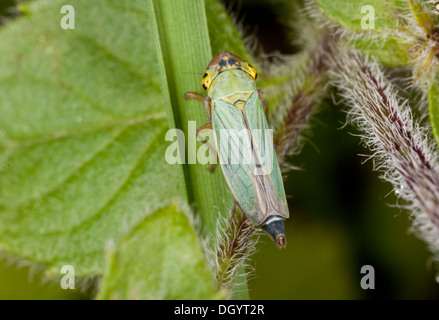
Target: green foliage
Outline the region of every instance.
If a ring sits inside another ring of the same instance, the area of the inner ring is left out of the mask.
[[[415,20],[419,26],[420,26],[427,32],[431,31],[435,26],[435,20],[430,13],[432,9],[431,7],[427,9],[423,7],[420,1],[421,0],[407,0],[411,12]]]
[[[359,50],[373,56],[381,63],[388,66],[400,66],[407,65],[411,58],[410,53],[410,49],[414,44],[399,35],[392,34],[394,31],[405,28],[406,23],[403,14],[408,12],[408,7],[406,1],[394,0],[388,0],[384,1],[380,0],[366,2],[357,0],[348,2],[340,1],[317,0],[320,10],[328,17],[332,20],[348,30],[358,33],[350,42],[355,47]],[[367,25],[372,19],[374,28],[363,28],[362,21]]]
[[[200,245],[197,235],[186,214],[179,208],[178,204],[172,204],[155,212],[140,223],[122,240],[117,248],[109,248],[107,264],[98,298],[103,299],[202,299],[215,298],[214,281]]]
[[[0,30],[0,47],[5,48],[0,58],[0,112],[0,152],[0,247],[3,251],[49,267],[48,274],[59,275],[61,265],[68,264],[74,266],[76,277],[102,276],[105,264],[107,272],[101,283],[100,298],[132,298],[138,288],[138,298],[213,298],[213,278],[191,223],[177,206],[165,206],[178,197],[182,203],[196,203],[195,211],[200,217],[202,236],[213,236],[219,214],[227,215],[232,199],[219,169],[213,175],[202,165],[170,165],[165,162],[165,134],[168,128],[181,128],[188,139],[187,121],[194,120],[198,127],[207,121],[202,104],[183,100],[185,91],[201,89],[201,75],[212,56],[204,2],[176,3],[157,1],[80,1],[74,2],[76,30],[63,30],[59,25],[61,17],[60,8],[69,2],[63,1],[38,0],[20,5],[26,16],[9,23]],[[211,1],[214,7],[209,9],[218,24],[237,34],[232,22],[218,3]],[[214,41],[218,47],[227,41],[229,50],[244,52],[241,38],[231,40],[219,27],[212,34],[222,34]],[[142,273],[148,287],[136,288],[134,282],[141,283]],[[110,242],[114,247],[107,256],[104,249]],[[196,283],[198,289],[187,292]]]
[[[414,82],[418,82],[424,91],[429,91],[429,107],[430,121],[435,139],[439,142],[438,133],[439,115],[438,102],[437,67],[435,62],[437,53],[437,38],[434,34],[438,19],[433,13],[433,4],[425,3],[417,0],[399,1],[401,0],[370,1],[366,4],[374,7],[375,17],[375,29],[362,30],[361,25],[361,19],[366,15],[360,11],[365,2],[359,1],[351,1],[347,3],[341,1],[317,0],[320,10],[329,18],[346,29],[355,32],[349,41],[357,49],[372,56],[379,62],[387,66],[404,66],[409,65],[413,66]]]
[[[439,144],[439,85],[438,78],[436,78],[431,87],[430,87],[428,99],[429,105],[429,109],[430,121],[432,128],[433,134],[435,138],[437,143]]]
[[[242,37],[221,3],[215,0],[166,1],[156,0],[98,0],[92,1],[37,0],[19,5],[23,16],[0,27],[0,113],[0,250],[6,254],[46,269],[46,274],[53,278],[60,275],[61,265],[73,265],[77,278],[101,277],[98,299],[216,299],[229,297],[243,299],[249,298],[245,285],[234,292],[217,292],[214,267],[210,266],[201,242],[207,239],[207,246],[211,250],[219,216],[228,217],[232,203],[232,198],[219,167],[211,175],[206,164],[170,165],[165,162],[166,133],[169,128],[181,128],[187,141],[191,139],[188,122],[196,120],[196,128],[208,121],[202,103],[195,101],[184,101],[186,91],[203,92],[200,82],[206,66],[214,53],[227,50],[258,64],[245,48]],[[354,47],[386,66],[411,66],[421,79],[437,78],[434,54],[424,51],[437,20],[418,1],[392,0],[351,1],[333,0],[316,0],[319,10],[344,30],[345,39]],[[281,129],[287,120],[298,131],[304,126],[312,107],[299,109],[302,104],[311,106],[323,96],[326,82],[325,63],[318,54],[328,47],[324,41],[315,51],[317,41],[330,38],[308,39],[304,33],[305,49],[281,65],[272,65],[266,71],[259,67],[259,84],[271,105],[271,111]],[[307,263],[297,265],[296,270],[319,272],[319,260],[330,265],[328,277],[337,273],[338,266],[331,261],[345,256],[350,248],[341,244],[350,237],[342,229],[340,237],[335,236]],[[439,143],[439,85],[435,79],[429,82],[429,112],[434,136]],[[76,30],[62,30],[60,8],[67,4],[75,7]],[[374,6],[376,28],[364,30],[361,25],[363,5]],[[311,197],[310,203],[315,202],[315,186],[304,188],[312,180],[304,178],[295,188],[309,190],[296,198]],[[292,264],[272,263],[269,257],[270,273],[280,265],[282,272],[289,272]],[[349,279],[339,292],[341,297],[353,293]],[[238,279],[245,284],[246,270],[241,267]],[[294,244],[306,238],[306,232],[298,232]],[[323,241],[326,235],[316,229],[316,239]],[[295,103],[297,108],[294,118],[287,118]],[[301,274],[293,280],[301,286]],[[291,19],[300,11],[287,13]],[[347,262],[342,270],[351,270]],[[293,122],[303,115],[303,122]],[[319,248],[317,240],[310,247]],[[339,232],[335,227],[328,234]],[[305,288],[310,281],[302,281]],[[186,160],[189,150],[186,142]],[[306,253],[305,249],[295,261]]]
[[[58,276],[61,265],[68,264],[75,266],[76,276],[96,276],[102,274],[105,256],[104,249],[108,241],[119,242],[121,238],[148,215],[177,195],[176,168],[165,163],[163,137],[167,127],[160,88],[159,72],[156,55],[143,53],[155,51],[147,9],[142,1],[99,1],[91,3],[84,1],[76,3],[77,29],[72,31],[59,28],[60,15],[55,14],[66,1],[38,1],[28,3],[29,15],[7,25],[1,31],[0,46],[5,49],[0,58],[0,77],[2,82],[0,95],[2,146],[0,185],[0,199],[1,213],[0,234],[2,250],[51,267],[50,272]]]
[[[366,2],[362,0],[342,1],[344,0],[316,0],[321,11],[332,20],[338,23],[345,28],[354,31],[366,31],[362,28],[361,23],[362,18],[367,14],[367,11],[362,12],[362,7],[366,6],[370,6],[374,9],[375,17],[375,29],[367,29],[367,31],[381,33],[397,26],[397,22],[401,18],[400,14],[407,11],[407,2],[404,0],[374,0]]]
[[[409,53],[411,45],[400,38],[392,36],[385,36],[377,39],[373,38],[359,38],[351,41],[351,44],[357,49],[374,57],[378,61],[384,65],[393,67],[398,66],[404,66],[409,64],[411,58]]]

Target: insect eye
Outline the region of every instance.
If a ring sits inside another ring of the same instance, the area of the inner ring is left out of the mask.
[[[249,71],[250,71],[252,76],[254,79],[255,81],[257,78],[257,72],[256,70],[252,65],[248,64]]]
[[[206,90],[208,89],[209,77],[209,76],[206,72],[203,77],[202,83],[202,87]]]

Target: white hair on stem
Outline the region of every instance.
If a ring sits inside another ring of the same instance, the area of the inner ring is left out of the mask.
[[[332,83],[340,90],[340,95],[350,108],[348,115],[348,121],[357,125],[362,134],[361,138],[365,146],[374,152],[370,157],[373,161],[374,169],[382,173],[381,177],[393,184],[395,194],[407,203],[405,207],[409,210],[412,221],[412,228],[418,236],[426,242],[434,255],[434,260],[439,262],[439,166],[437,157],[430,139],[428,133],[413,120],[412,113],[407,101],[399,98],[393,85],[386,79],[377,63],[371,59],[364,57],[358,52],[342,46],[337,54],[328,57],[332,67],[329,72]]]
[[[204,246],[209,263],[216,277],[218,290],[224,289],[228,291],[229,295],[243,289],[249,276],[253,270],[250,264],[250,258],[256,250],[256,244],[259,238],[260,232],[237,208],[233,218],[218,217],[217,232],[213,239],[205,239]],[[213,242],[213,247],[208,246],[207,241]]]

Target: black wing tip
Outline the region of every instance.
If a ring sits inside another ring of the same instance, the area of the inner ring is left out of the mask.
[[[263,231],[267,233],[274,242],[279,249],[285,249],[286,247],[286,239],[284,225],[284,220],[282,219],[274,219],[269,221],[262,226]]]

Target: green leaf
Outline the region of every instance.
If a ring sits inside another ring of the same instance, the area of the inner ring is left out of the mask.
[[[372,38],[364,37],[356,39],[351,41],[351,44],[357,49],[374,57],[380,63],[387,66],[405,66],[410,62],[411,58],[409,53],[411,48],[412,44],[408,43],[403,39],[397,37],[387,36]]]
[[[98,297],[100,299],[206,299],[219,297],[214,292],[215,284],[200,245],[196,232],[184,212],[179,208],[178,204],[173,204],[158,210],[146,218],[121,241],[117,248],[109,248],[109,257]]]
[[[410,10],[419,26],[421,26],[426,34],[429,34],[435,26],[435,19],[430,15],[429,10],[423,7],[421,3],[417,0],[408,0]],[[431,12],[433,12],[433,9],[431,8]]]
[[[429,92],[428,103],[429,101],[429,113],[430,121],[433,133],[433,134],[438,145],[439,145],[439,78],[437,77],[436,77],[431,86]]]
[[[160,76],[146,1],[99,0],[95,1],[74,1],[76,30],[63,30],[60,26],[62,4],[72,4],[66,1],[41,0],[27,3],[27,16],[11,22],[0,30],[0,82],[0,132],[0,249],[29,260],[49,265],[51,274],[59,275],[60,267],[65,264],[73,265],[76,276],[94,276],[102,274],[105,257],[105,244],[111,241],[117,244],[127,233],[147,216],[178,195],[176,167],[167,164],[164,159],[165,149],[164,136],[168,128],[160,85]]]
[[[402,14],[407,13],[408,11],[408,5],[406,0],[372,0],[368,1],[360,0],[353,0],[349,1],[339,0],[316,0],[321,11],[329,18],[343,27],[347,29],[355,31],[374,32],[382,32],[395,27],[400,26],[403,21]],[[373,7],[375,27],[374,29],[363,29],[361,23],[362,19],[371,11],[366,10],[362,13],[362,8],[367,5]]]

